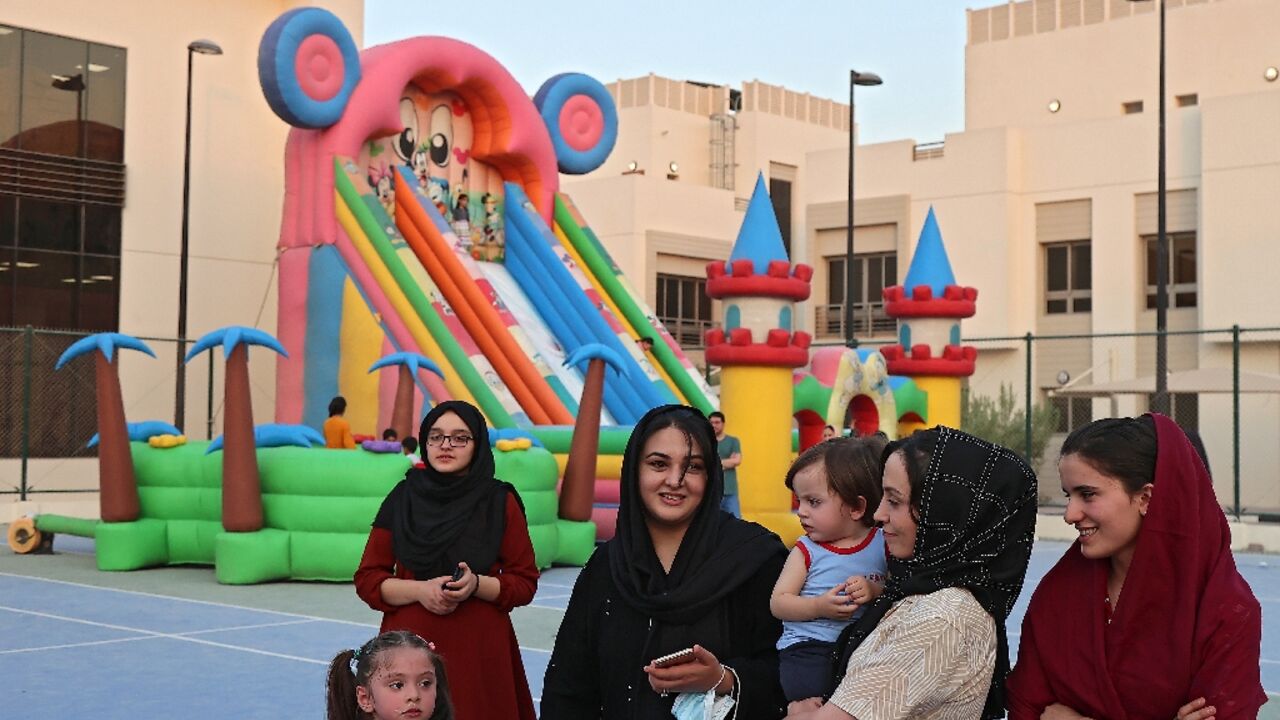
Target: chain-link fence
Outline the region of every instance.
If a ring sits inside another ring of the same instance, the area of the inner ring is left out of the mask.
[[[1133,416],[1157,409],[1155,394],[1156,332],[1089,333],[1087,315],[1080,333],[1065,320],[1060,333],[964,338],[963,344],[979,350],[974,374],[962,381],[962,429],[1011,448],[1029,458],[1039,477],[1041,506],[1064,506],[1057,467],[1058,451],[1069,432],[1096,419]],[[1165,411],[1201,446],[1220,502],[1227,513],[1280,521],[1280,327],[1233,327],[1216,329],[1182,329],[1166,331],[1166,378],[1168,401]],[[859,342],[860,347],[875,348],[886,340],[882,338]]]
[[[1019,450],[1032,461],[1040,479],[1041,504],[1064,504],[1057,468],[1058,450],[1069,432],[1093,420],[1159,411],[1171,416],[1201,447],[1221,504],[1230,514],[1280,516],[1280,359],[1280,327],[1234,328],[1166,331],[1166,403],[1162,409],[1155,390],[1157,332],[1071,333],[964,339],[964,344],[978,348],[977,371],[966,381],[962,416],[968,429]]]
[[[27,328],[0,328],[0,496],[17,496],[21,501],[37,493],[97,492],[96,448],[87,446],[97,431],[95,365],[96,350],[54,369],[62,353],[87,334]],[[206,358],[198,358],[185,368],[185,394],[183,420],[175,423],[179,344],[174,338],[141,338],[155,353],[155,358],[133,350],[117,348],[114,364],[119,375],[126,417],[131,422],[160,419],[182,428],[190,438],[204,439],[213,437],[221,398],[214,395],[215,367],[221,360],[211,351]]]
[[[1153,407],[1156,333],[1129,333],[1069,333],[964,339],[979,350],[976,372],[965,381],[962,397],[964,429],[1018,450],[1030,457],[1039,475],[1042,505],[1062,503],[1056,453],[1067,433],[1094,419],[1142,414]],[[1280,327],[1169,331],[1167,335],[1169,415],[1202,442],[1220,501],[1229,513],[1280,517]],[[85,334],[0,327],[0,495],[28,496],[35,493],[96,492],[95,450],[85,447],[97,429],[93,356],[82,357],[54,371],[59,355]],[[143,338],[156,353],[156,358],[121,349],[118,362],[126,416],[131,422],[152,419],[174,422],[179,342],[171,338]],[[185,422],[176,422],[191,438],[204,439],[216,436],[221,402],[221,359],[212,352],[186,367]],[[259,418],[267,417],[273,400],[272,360],[264,358],[250,363]]]

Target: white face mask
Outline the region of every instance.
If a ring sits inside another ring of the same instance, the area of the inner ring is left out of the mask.
[[[724,720],[735,703],[729,695],[717,697],[713,689],[703,693],[680,693],[673,704],[672,713],[676,720]]]

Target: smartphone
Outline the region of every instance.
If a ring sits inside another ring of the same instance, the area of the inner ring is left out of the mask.
[[[660,657],[653,660],[653,663],[656,667],[663,668],[686,663],[692,661],[694,657],[694,652],[692,648],[686,648]]]
[[[459,564],[455,569],[450,582],[455,583],[462,579],[465,572],[464,568]]]

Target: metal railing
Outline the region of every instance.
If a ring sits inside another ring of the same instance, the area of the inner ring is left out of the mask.
[[[858,303],[853,306],[853,334],[859,338],[886,338],[895,336],[897,332],[897,321],[887,316],[882,301],[873,303]],[[815,337],[820,341],[839,339],[844,338],[844,305],[815,305]]]
[[[671,335],[682,348],[692,348],[699,349],[705,346],[704,336],[706,331],[716,326],[716,322],[709,320],[697,319],[660,317],[659,319]]]

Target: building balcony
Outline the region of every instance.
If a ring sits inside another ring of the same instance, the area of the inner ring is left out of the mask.
[[[858,303],[853,306],[853,335],[862,338],[893,338],[897,332],[897,321],[885,314],[883,302]],[[843,339],[845,335],[844,318],[844,306],[839,304],[815,306],[815,334],[818,341]]]
[[[660,321],[682,349],[699,349],[704,347],[704,339],[706,331],[717,325],[714,321],[701,319],[665,317],[658,317]]]

